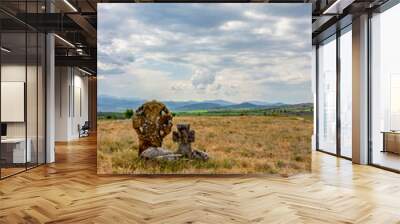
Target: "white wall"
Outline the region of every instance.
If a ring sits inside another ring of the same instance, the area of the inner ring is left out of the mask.
[[[56,67],[56,79],[55,86],[56,84],[55,99],[55,121],[56,125],[55,138],[56,141],[70,141],[79,138],[78,125],[83,125],[85,121],[88,121],[88,78],[81,72],[78,69],[70,67]]]
[[[25,65],[11,64],[6,64],[1,66],[1,76],[2,74],[1,81],[4,82],[22,82],[26,83],[25,77],[26,75],[26,69]],[[25,137],[25,122],[7,122],[7,133],[8,137]],[[36,97],[36,91],[34,92],[28,92],[27,95],[29,97]],[[28,66],[28,73],[33,69],[35,69],[31,66]],[[28,121],[34,120],[30,117],[30,114],[28,114]],[[0,108],[3,110],[7,110],[7,108]],[[26,99],[30,102],[31,100]]]
[[[72,109],[72,115],[71,125],[72,129],[71,131],[71,135],[75,137],[79,137],[78,126],[78,124],[82,126],[85,122],[86,121],[88,121],[88,77],[84,76],[82,76],[80,72],[77,76],[76,74],[77,70],[75,70],[74,81],[73,86],[74,84],[74,96],[72,96],[74,100],[74,106]]]
[[[68,74],[69,69],[66,67],[56,67],[55,70],[55,114],[54,112],[55,118],[55,141],[68,141],[68,121],[69,113],[68,109],[69,107],[68,100],[69,102],[68,90],[70,82],[70,78]]]
[[[12,81],[25,82],[26,69],[25,64],[23,65],[13,64],[9,64],[7,65],[2,65],[1,68],[1,81],[5,82]],[[26,125],[25,122],[8,122],[7,125],[7,137],[25,137],[25,129]],[[1,110],[7,110],[7,108],[1,108]]]

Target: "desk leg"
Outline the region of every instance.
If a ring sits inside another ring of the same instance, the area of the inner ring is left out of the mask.
[[[387,134],[383,133],[383,150],[380,152],[386,152],[386,135]]]

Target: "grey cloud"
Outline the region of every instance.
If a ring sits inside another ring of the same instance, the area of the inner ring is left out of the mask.
[[[127,54],[121,53],[111,53],[99,52],[98,56],[98,60],[101,62],[109,64],[117,65],[118,66],[122,66],[126,65],[135,61],[135,59],[134,55]]]
[[[173,84],[168,84],[170,91],[187,91],[191,88],[222,93],[228,98],[232,96],[239,98],[242,94],[236,84],[219,83],[217,74],[221,71],[228,68],[242,75],[237,74],[225,82],[243,81],[243,77],[247,77],[243,84],[257,81],[260,85],[252,88],[261,88],[276,89],[270,85],[285,88],[289,85],[298,84],[308,85],[311,70],[310,65],[311,41],[311,10],[309,5],[303,4],[266,4],[262,3],[242,4],[150,4],[100,4],[98,29],[99,35],[99,62],[107,65],[98,70],[107,74],[119,74],[128,71],[131,67],[151,69],[166,74]],[[232,21],[239,21],[241,25],[236,29],[220,29],[223,25]],[[282,29],[278,24],[282,20],[288,21],[286,29]],[[123,44],[116,50],[117,40],[123,40]],[[187,68],[188,71],[177,70],[179,66]],[[288,95],[292,94],[279,91],[279,94]],[[186,84],[175,84],[179,81],[185,81]],[[310,97],[306,94],[297,94],[303,97]],[[268,92],[265,97],[274,96]],[[256,89],[261,92],[265,90]]]
[[[200,89],[204,89],[208,86],[214,83],[215,79],[215,74],[211,72],[204,69],[197,69],[194,73],[191,79],[192,85],[197,88]]]
[[[106,68],[100,68],[100,66],[98,69],[98,73],[101,75],[116,75],[123,74],[125,72],[124,69],[120,68],[110,68],[104,69]]]

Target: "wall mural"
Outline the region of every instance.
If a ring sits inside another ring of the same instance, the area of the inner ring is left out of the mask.
[[[313,130],[313,110],[311,86],[311,9],[309,4],[159,4],[155,3],[143,4],[102,3],[98,5],[98,174],[273,174],[287,176],[311,171],[311,137]]]

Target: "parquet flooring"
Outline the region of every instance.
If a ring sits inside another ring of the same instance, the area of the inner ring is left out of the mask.
[[[313,173],[288,178],[273,176],[245,177],[136,177],[128,176],[96,176],[96,141],[93,136],[80,141],[57,145],[56,163],[40,167],[7,179],[0,181],[0,223],[158,223],[308,223],[400,223],[400,175],[368,166],[351,165],[351,162],[318,152],[313,153]]]

